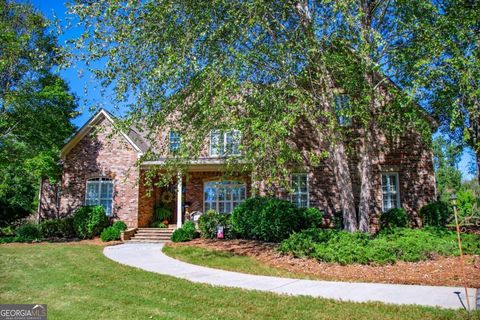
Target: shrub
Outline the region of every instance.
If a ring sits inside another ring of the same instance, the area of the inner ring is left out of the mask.
[[[108,218],[105,214],[104,208],[101,206],[86,206],[78,209],[75,213],[73,222],[75,231],[78,237],[84,239],[99,235],[104,228],[108,226],[109,222]]]
[[[296,207],[295,205],[288,201],[274,198],[264,197],[254,197],[247,200],[234,209],[231,220],[234,233],[241,238],[248,239],[254,239],[273,242],[279,242],[287,237],[295,231],[299,231],[305,227],[305,211]]]
[[[174,242],[184,242],[189,241],[197,237],[199,235],[198,234],[195,228],[195,224],[191,221],[187,221],[181,228],[175,230],[172,235],[171,240]]]
[[[313,207],[311,208],[305,208],[303,213],[304,215],[302,229],[315,228],[319,228],[323,226],[323,219],[324,213],[318,209]]]
[[[383,213],[380,217],[380,228],[382,229],[399,228],[403,228],[408,226],[408,218],[406,210],[402,208],[393,208]]]
[[[30,241],[34,240],[39,239],[41,238],[41,234],[38,225],[31,223],[25,223],[17,228],[16,231],[16,235],[19,241]]]
[[[66,218],[64,219],[53,219],[42,221],[39,226],[42,236],[46,238],[51,238],[55,237],[62,238],[72,238],[75,234],[73,227],[73,218]]]
[[[422,207],[419,212],[424,226],[435,226],[442,227],[446,225],[450,216],[453,215],[453,209],[446,203],[442,201],[436,201],[428,204]]]
[[[224,238],[231,238],[231,216],[224,214],[220,214],[213,210],[208,210],[207,212],[200,216],[198,223],[199,223],[199,228],[201,232],[201,236],[204,238],[212,239],[216,238],[217,234],[217,226],[224,226]]]
[[[106,228],[101,232],[101,233],[100,237],[103,242],[113,241],[115,240],[119,240],[121,236],[121,230],[115,227],[111,226]]]
[[[125,231],[127,228],[127,226],[125,222],[121,221],[115,221],[117,222],[113,223],[112,227],[118,229],[120,231]]]
[[[305,230],[299,233],[294,233],[280,244],[279,251],[283,253],[289,253],[297,257],[310,257],[321,261],[348,264],[356,263],[365,264],[380,264],[393,263],[399,260],[413,262],[430,259],[436,255],[451,256],[459,255],[456,243],[456,234],[443,228],[431,228],[419,229],[395,228],[386,232],[382,232],[373,237],[365,233],[349,233],[344,231],[315,229]],[[480,236],[471,234],[462,235],[464,252],[468,254],[480,254]]]

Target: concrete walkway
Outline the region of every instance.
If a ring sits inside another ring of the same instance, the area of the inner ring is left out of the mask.
[[[193,282],[204,283],[212,285],[273,292],[281,294],[302,295],[348,301],[360,302],[375,301],[393,304],[414,304],[426,306],[433,306],[447,308],[462,308],[459,296],[465,303],[464,288],[452,287],[383,284],[371,283],[356,283],[308,280],[252,275],[209,268],[185,263],[169,257],[162,253],[163,244],[133,243],[107,247],[104,250],[104,255],[117,262],[145,270],[188,280]],[[469,289],[470,304],[475,307],[476,289]]]

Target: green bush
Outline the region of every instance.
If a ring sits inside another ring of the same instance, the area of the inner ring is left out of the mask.
[[[100,234],[103,229],[108,226],[109,222],[108,218],[105,214],[105,209],[101,206],[86,206],[80,208],[75,212],[73,221],[74,229],[76,233],[79,238],[84,239],[91,238]]]
[[[441,227],[445,226],[448,222],[450,216],[453,215],[453,210],[449,204],[442,201],[436,201],[428,204],[422,207],[419,212],[421,218],[424,226],[436,226]]]
[[[304,215],[302,227],[302,229],[317,228],[319,228],[323,226],[323,221],[324,213],[318,209],[316,208],[305,208],[303,213]]]
[[[154,222],[158,222],[158,221],[162,222],[165,220],[169,220],[172,216],[172,212],[168,209],[162,206],[161,207],[157,207],[154,213]]]
[[[357,263],[362,264],[380,264],[393,263],[399,260],[413,262],[430,259],[436,255],[451,256],[458,255],[458,250],[455,233],[443,228],[410,229],[406,228],[396,228],[380,233],[374,237],[365,233],[349,233],[344,231],[317,229],[305,230],[299,233],[294,233],[280,244],[279,251],[285,254],[291,254],[297,257],[310,257],[325,262],[345,264]],[[469,254],[480,254],[480,236],[471,234],[463,234],[462,238],[464,253]]]
[[[198,235],[194,223],[190,221],[188,221],[180,228],[175,230],[172,235],[171,240],[174,242],[183,242],[190,241],[197,237]]]
[[[382,229],[399,228],[403,228],[408,226],[408,216],[406,210],[402,208],[393,208],[383,213],[380,217],[380,228]]]
[[[297,208],[295,205],[288,201],[275,198],[265,197],[254,197],[247,200],[234,209],[231,220],[233,231],[238,237],[246,239],[253,239],[272,242],[280,242],[294,232],[299,231],[306,227],[305,214],[305,210]],[[307,223],[317,224],[318,217],[317,213],[312,214],[313,210],[308,212],[313,216],[317,216]]]
[[[113,223],[112,227],[118,229],[120,231],[125,231],[127,228],[127,226],[125,222],[121,221],[117,221]]]
[[[111,226],[106,228],[101,232],[100,237],[103,242],[113,241],[116,240],[120,240],[121,234],[121,230],[115,227]]]
[[[199,223],[199,228],[201,232],[201,235],[203,238],[212,239],[216,238],[217,234],[217,226],[224,226],[224,238],[231,238],[231,216],[226,214],[220,214],[213,210],[208,210],[207,212],[200,216],[198,223]]]
[[[37,224],[29,223],[25,223],[17,228],[15,232],[17,237],[19,241],[31,241],[39,239],[41,239],[41,233],[39,228]]]
[[[73,226],[73,218],[69,217],[70,218],[58,219],[53,219],[42,221],[39,226],[41,234],[45,238],[70,238],[75,236],[75,232]]]

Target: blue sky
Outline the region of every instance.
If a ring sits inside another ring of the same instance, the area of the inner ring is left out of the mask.
[[[91,114],[89,110],[91,106],[99,104],[108,110],[113,111],[117,110],[113,106],[106,103],[102,97],[98,88],[98,84],[89,72],[83,72],[81,78],[78,73],[79,69],[84,71],[84,66],[78,65],[60,71],[60,75],[67,81],[71,89],[79,99],[79,102],[81,115],[73,120],[74,124],[80,127],[90,118]],[[50,19],[56,17],[63,21],[67,18],[66,11],[65,1],[59,0],[31,0],[26,2],[30,3]],[[471,169],[474,162],[474,155],[472,150],[466,150],[462,156],[459,167],[463,174],[463,179],[470,179],[474,176]],[[80,34],[81,30],[75,29],[68,29],[66,33],[61,37],[60,41],[62,42],[76,37]]]

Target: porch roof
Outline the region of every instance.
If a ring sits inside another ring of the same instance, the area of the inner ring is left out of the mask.
[[[228,163],[227,159],[222,157],[203,157],[205,158],[200,158],[189,160],[186,164],[188,167],[188,171],[192,172],[197,171],[197,172],[204,171],[223,171],[225,167]],[[148,161],[141,162],[141,166],[161,166],[166,164],[173,158],[159,158],[158,160]],[[246,163],[242,161],[237,161],[238,164]]]

